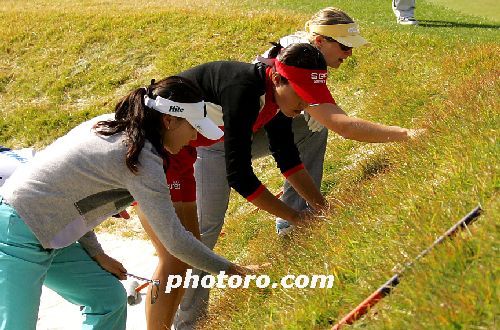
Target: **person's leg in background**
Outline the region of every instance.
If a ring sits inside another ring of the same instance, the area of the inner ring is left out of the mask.
[[[294,141],[299,151],[301,159],[305,167],[311,176],[318,189],[320,188],[323,174],[324,155],[325,155],[328,135],[328,131],[325,127],[312,133],[303,115],[299,115],[293,119],[292,126],[294,137]],[[296,210],[305,210],[308,206],[306,202],[293,188],[286,179],[283,188],[283,193],[280,199],[286,204]],[[252,146],[252,158],[255,159],[265,156],[270,155],[269,141],[263,128],[254,134]],[[276,228],[279,236],[290,232],[291,228],[286,220],[276,218]]]
[[[168,276],[177,275],[184,276],[187,269],[191,267],[170,254],[160,241],[148,222],[139,205],[135,208],[144,229],[149,237],[154,247],[159,260],[152,278],[160,280],[160,284],[157,295],[153,295],[153,291],[151,285],[148,289],[146,300],[146,313],[147,329],[152,330],[170,328],[185,290],[183,287],[173,288],[170,292],[166,293],[166,287]],[[196,186],[194,176],[194,164],[196,160],[196,149],[192,147],[185,147],[178,154],[170,155],[166,172],[167,180],[170,191],[171,198],[177,215],[183,226],[197,238],[200,239],[199,228],[197,217],[196,196]],[[151,303],[153,296],[156,296],[155,304]]]
[[[415,7],[415,0],[392,0],[392,7],[393,11],[396,16],[398,24],[407,25],[418,25],[419,22],[415,19],[414,15]]]
[[[324,155],[325,155],[328,135],[328,131],[325,127],[318,131],[312,132],[302,114],[293,119],[292,126],[294,137],[294,141],[299,151],[301,159],[305,167],[311,176],[318,189],[320,188],[323,174]],[[280,199],[286,204],[296,210],[305,210],[308,206],[306,202],[293,188],[285,179],[283,187],[283,193]],[[270,155],[269,145],[269,141],[263,128],[254,134],[252,146],[252,159],[256,159],[265,156]],[[290,232],[291,228],[287,221],[279,218],[276,218],[276,230],[279,235],[284,235]]]
[[[312,132],[309,128],[302,114],[293,119],[293,128],[295,143],[299,151],[301,159],[305,167],[311,176],[318,189],[320,189],[323,173],[324,158],[325,154],[328,135],[328,130],[324,128],[316,132]],[[289,206],[298,211],[307,209],[308,206],[306,202],[293,188],[286,180],[283,187],[283,194],[280,199]],[[276,230],[279,235],[287,234],[291,228],[285,220],[276,218]]]
[[[79,306],[84,306],[82,313],[84,317],[82,329],[105,330],[109,329],[118,330],[126,328],[127,308],[127,301],[125,289],[119,280],[114,276],[100,267],[85,251],[78,243],[74,243],[66,248],[55,250],[55,254],[45,279],[44,285],[51,289],[68,301]]]
[[[221,142],[209,147],[197,147],[198,158],[195,164],[196,192],[197,197],[198,219],[201,236],[201,241],[210,248],[213,249],[221,232],[229,200],[230,188],[227,181],[224,148],[224,143]],[[197,288],[187,288],[176,315],[174,322],[174,329],[179,330],[194,329],[196,322],[206,314],[208,306],[209,290],[200,286]],[[193,275],[197,275],[201,277],[207,274],[198,270],[193,270]]]

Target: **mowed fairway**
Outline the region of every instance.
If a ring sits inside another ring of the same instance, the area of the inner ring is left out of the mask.
[[[373,44],[354,51],[353,56],[338,69],[330,72],[329,85],[338,104],[350,114],[387,124],[427,128],[428,132],[420,140],[410,143],[378,145],[348,141],[330,133],[322,189],[332,205],[332,212],[311,228],[298,231],[290,238],[278,238],[274,232],[274,218],[263,212],[253,212],[254,207],[236,194],[232,195],[223,235],[216,249],[223,255],[242,264],[273,263],[265,272],[275,281],[288,274],[334,274],[335,283],[332,289],[261,289],[257,288],[214,290],[206,329],[327,329],[391,276],[393,267],[408,262],[479,202],[486,211],[470,230],[439,247],[409,271],[393,294],[385,299],[353,328],[380,329],[496,329],[500,314],[498,266],[499,234],[499,112],[500,38],[497,7],[494,1],[469,1],[470,11],[451,10],[440,5],[452,3],[444,0],[417,1],[417,18],[423,23],[417,27],[397,26],[388,0],[328,1],[291,0],[258,2],[249,0],[147,1],[118,0],[62,1],[35,0],[28,2],[5,0],[0,3],[0,144],[10,147],[45,146],[82,121],[98,114],[112,111],[117,100],[131,89],[207,61],[228,59],[248,62],[268,47],[268,42],[299,29],[314,12],[332,4],[347,11],[360,24],[362,34]],[[268,158],[256,162],[256,175],[273,190],[279,191],[282,179],[272,159]],[[486,14],[473,10],[473,3],[487,9]]]
[[[436,4],[441,5],[456,11],[469,14],[469,15],[480,16],[493,21],[497,23],[500,22],[500,6],[497,0],[492,0],[471,1],[467,0],[429,0],[429,2]]]

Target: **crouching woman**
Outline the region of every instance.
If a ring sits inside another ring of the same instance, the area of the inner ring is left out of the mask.
[[[138,201],[158,239],[170,253],[186,263],[213,273],[225,271],[229,274],[243,274],[244,269],[215,254],[182,226],[172,205],[163,167],[168,167],[168,153],[175,154],[197,136],[197,131],[209,139],[219,139],[223,132],[206,116],[200,91],[185,78],[169,77],[146,88],[135,89],[116,104],[115,115],[103,115],[81,124],[37,154],[33,162],[19,169],[9,178],[0,191],[0,330],[35,329],[42,285],[46,285],[70,302],[83,306],[84,329],[126,329],[126,294],[119,280],[126,278],[126,270],[116,261],[106,258],[92,230],[108,217],[121,211],[134,200]]]

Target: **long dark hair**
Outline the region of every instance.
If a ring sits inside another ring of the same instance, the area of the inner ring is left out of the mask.
[[[127,150],[125,162],[130,171],[134,173],[138,172],[139,155],[144,145],[146,139],[152,144],[157,152],[165,158],[167,157],[163,144],[162,138],[164,129],[162,118],[164,114],[145,106],[144,99],[145,95],[153,99],[157,96],[178,102],[187,103],[194,103],[202,101],[202,93],[192,82],[185,78],[177,76],[171,76],[157,82],[156,83],[153,79],[148,87],[138,88],[122,98],[115,106],[115,120],[99,121],[94,127],[97,133],[104,136],[109,136],[121,132],[125,133],[125,142],[127,146]]]

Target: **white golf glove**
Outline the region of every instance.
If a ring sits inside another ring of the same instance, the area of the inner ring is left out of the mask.
[[[318,132],[322,130],[324,127],[323,125],[316,120],[311,116],[310,117],[309,113],[304,111],[304,117],[311,132]]]

